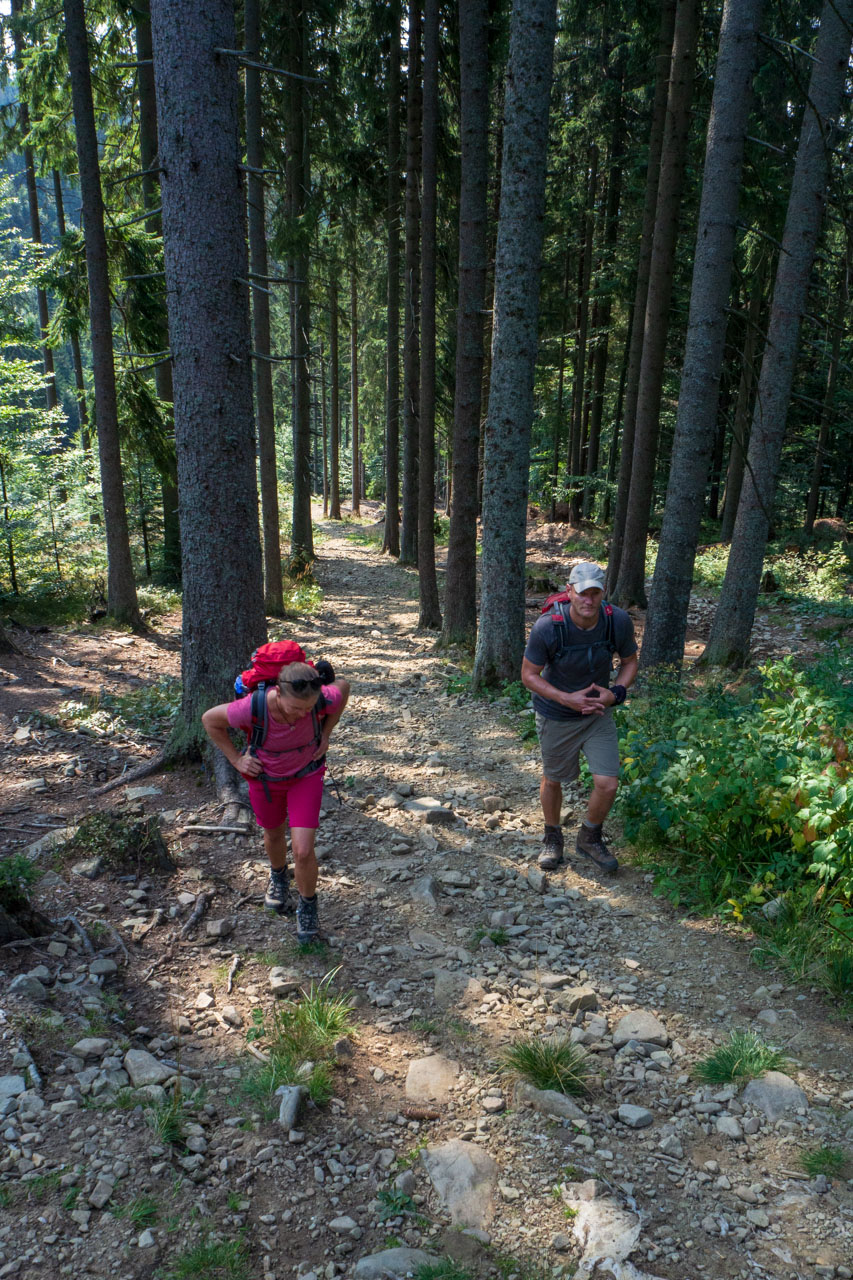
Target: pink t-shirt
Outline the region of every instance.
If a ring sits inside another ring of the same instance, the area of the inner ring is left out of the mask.
[[[270,715],[268,719],[268,731],[265,743],[257,752],[257,756],[265,772],[272,777],[292,776],[311,761],[316,750],[312,715],[309,711],[293,725],[279,723]],[[251,694],[228,704],[227,716],[230,727],[245,731],[248,737],[251,732]],[[326,716],[334,714],[340,707],[343,698],[340,690],[336,685],[323,686],[322,693],[325,698],[325,706],[317,707],[317,715],[321,723]]]

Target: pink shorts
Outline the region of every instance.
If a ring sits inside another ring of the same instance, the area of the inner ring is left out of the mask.
[[[271,799],[267,800],[262,781],[254,779],[248,779],[250,801],[258,824],[263,829],[276,829],[288,821],[291,828],[305,828],[316,829],[319,824],[319,815],[323,790],[325,766],[302,778],[267,783]]]

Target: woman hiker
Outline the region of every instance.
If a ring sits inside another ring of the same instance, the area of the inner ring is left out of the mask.
[[[267,726],[262,745],[239,752],[229,737],[229,729],[238,729],[252,735],[252,694],[211,708],[201,717],[207,735],[248,782],[250,803],[263,835],[271,870],[264,905],[279,914],[292,910],[286,864],[285,828],[289,820],[294,867],[294,877],[299,896],[296,911],[298,941],[303,944],[318,937],[319,925],[316,890],[318,874],[315,845],[323,787],[326,754],[332,733],[346,706],[350,692],[349,682],[339,678],[324,686],[319,673],[305,661],[301,647],[289,642],[285,651],[294,657],[282,667],[276,680],[261,692],[266,699]]]

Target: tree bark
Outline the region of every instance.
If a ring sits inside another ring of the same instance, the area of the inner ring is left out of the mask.
[[[830,359],[810,488],[807,503],[804,530],[807,536],[811,536],[818,510],[822,476],[827,457],[827,447],[830,427],[832,420],[845,314],[849,296],[849,284],[851,269],[853,265],[853,236],[848,228],[846,235],[846,251],[840,279],[833,325]]]
[[[475,687],[517,678],[524,644],[525,558],[529,458],[536,356],[550,94],[556,25],[556,0],[513,0],[507,77],[500,208],[495,274],[495,317],[485,459],[481,613],[472,682]]]
[[[247,64],[245,70],[245,118],[249,255],[250,271],[260,287],[250,289],[254,350],[271,356],[271,333],[269,297],[264,277],[268,276],[264,181],[262,174],[264,156],[260,70]],[[272,363],[257,358],[254,363],[255,408],[260,482],[265,609],[268,615],[282,616],[284,609],[281,563],[280,532]],[[244,42],[248,59],[261,62],[261,40],[260,0],[244,0]]]
[[[420,241],[421,221],[420,198],[422,108],[421,69],[421,0],[409,0],[408,14],[407,125],[405,206],[405,286],[403,352],[403,466],[402,513],[400,563],[418,564],[418,516],[420,393]]]
[[[443,643],[474,644],[477,624],[476,582],[479,446],[484,358],[484,318],[487,254],[488,125],[489,119],[488,69],[488,0],[468,0],[458,10],[459,28],[461,96],[461,174],[459,216],[458,291],[451,493],[452,497],[445,589]]]
[[[661,0],[661,16],[656,59],[656,77],[651,119],[640,243],[628,351],[616,501],[606,580],[606,593],[611,596],[615,589],[621,560],[631,479],[638,389],[644,338],[644,325],[656,214],[662,148],[667,114],[667,100],[671,66],[676,6],[676,0]]]
[[[338,286],[336,272],[336,264],[331,263],[332,276],[329,287],[330,345],[330,494],[329,518],[340,521],[342,517],[340,503],[340,384]]]
[[[323,515],[327,517],[329,506],[328,458],[328,432],[325,359],[322,337],[319,343],[319,360],[321,424],[322,438],[322,479]]]
[[[387,236],[387,323],[386,376],[385,467],[385,518],[382,550],[396,556],[400,555],[399,448],[400,377],[399,337],[400,273],[400,13],[399,0],[391,0],[391,30],[387,81],[388,109],[387,195],[386,210]]]
[[[678,0],[657,203],[644,326],[645,331],[638,389],[630,484],[623,545],[614,600],[625,608],[633,604],[646,605],[645,580],[645,552],[654,487],[661,399],[682,192],[685,177],[692,94],[698,45],[700,9],[699,0]]]
[[[232,696],[234,675],[266,636],[253,426],[250,319],[246,286],[248,266],[245,226],[245,191],[240,166],[237,69],[234,59],[215,52],[236,47],[232,0],[214,0],[189,8],[175,0],[152,0],[151,11],[158,106],[165,266],[174,372],[174,400],[184,574],[182,664],[184,729],[176,744],[195,748],[205,741],[199,718],[205,709]],[[233,784],[220,758],[216,763],[219,791],[227,796]]]
[[[557,492],[559,484],[560,450],[561,446],[565,396],[566,340],[566,331],[568,327],[567,317],[572,255],[571,237],[566,245],[561,315],[557,395],[552,443],[552,466],[553,472],[550,510],[551,522],[556,521]]]
[[[135,23],[137,57],[140,63],[137,75],[139,99],[139,147],[142,172],[141,183],[144,207],[152,212],[146,220],[146,228],[152,236],[161,234],[162,223],[158,210],[161,203],[159,176],[154,171],[158,166],[158,131],[149,0],[135,0],[133,8]],[[163,566],[165,579],[176,584],[181,581],[181,559],[176,458],[171,465],[160,470],[163,516]],[[158,401],[171,407],[173,402],[172,361],[157,362],[153,371]],[[169,340],[165,296],[164,292],[162,325],[154,339],[154,351],[169,349]]]
[[[769,528],[810,275],[823,218],[828,174],[828,149],[836,135],[835,119],[841,106],[851,46],[853,0],[827,0],[823,8],[799,142],[775,282],[766,345],[763,356],[748,454],[748,474],[744,479],[727,570],[703,661],[714,665],[739,666],[746,662]]]
[[[356,269],[353,264],[351,276],[350,321],[350,360],[352,435],[352,487],[351,510],[353,515],[360,515],[361,489],[361,451],[359,409],[358,333],[358,297]]]
[[[310,333],[311,321],[308,232],[303,225],[310,191],[309,102],[304,76],[309,74],[307,14],[300,0],[290,0],[285,11],[287,30],[287,69],[294,74],[285,81],[288,101],[286,139],[287,161],[287,184],[291,231],[298,244],[292,258],[292,283],[290,287],[293,376],[293,492],[291,546],[291,569],[297,573],[312,563],[314,555],[311,509],[311,428]]]
[[[130,547],[119,442],[108,267],[98,151],[89,63],[88,42],[83,0],[63,0],[85,236],[91,340],[100,468],[108,562],[107,581],[108,613],[134,627],[141,626]]]
[[[587,361],[590,285],[591,280],[596,197],[598,174],[598,147],[594,142],[590,148],[584,217],[583,238],[583,251],[579,258],[576,339],[573,374],[572,421],[569,474],[577,479],[583,471],[583,427]],[[578,525],[581,515],[581,489],[575,478],[570,491],[569,506],[571,523]]]
[[[682,663],[695,558],[709,468],[717,433],[717,417],[746,133],[751,105],[758,32],[765,0],[726,0],[723,11],[708,131],[687,334],[666,503],[641,656],[642,667]]]
[[[86,454],[90,453],[91,447],[87,399],[78,332],[72,330],[69,335],[75,378],[76,398],[81,438],[81,446]],[[60,239],[66,234],[66,227],[61,177],[57,169],[53,169],[53,179],[56,217]]]
[[[437,0],[424,0],[423,115],[422,151],[421,280],[421,307],[418,526],[419,626],[433,630],[442,628],[435,562],[435,442],[436,368],[436,260],[437,170],[439,13]]]
[[[742,485],[749,432],[750,412],[755,381],[755,360],[757,348],[758,330],[764,290],[765,275],[763,259],[754,273],[753,291],[747,309],[747,319],[741,368],[726,477],[720,535],[721,541],[731,541]]]
[[[23,13],[23,0],[11,0],[12,21],[11,26],[14,48],[14,55],[19,93],[18,109],[20,130],[24,140],[23,150],[31,234],[31,239],[36,245],[42,246],[41,227],[33,150],[27,141],[30,128],[29,107],[20,92],[24,47],[20,24]],[[58,404],[53,351],[47,343],[49,320],[47,294],[43,287],[37,286],[36,291],[45,385],[46,404],[49,411],[56,408]]]

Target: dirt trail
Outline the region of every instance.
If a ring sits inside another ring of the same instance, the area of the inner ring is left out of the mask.
[[[93,803],[90,786],[156,746],[23,724],[35,710],[59,715],[61,701],[100,682],[115,692],[179,668],[177,619],[169,619],[150,640],[79,628],[30,638],[28,658],[4,660],[0,704],[4,745],[2,854],[22,849],[51,826],[71,824],[91,807],[158,813],[179,870],[169,879],[127,880],[48,874],[35,895],[48,914],[81,920],[117,971],[92,979],[92,960],[67,926],[57,947],[7,948],[2,954],[3,982],[39,971],[45,999],[4,996],[0,1016],[0,1085],[27,1070],[21,1042],[34,1053],[42,1085],[7,1094],[0,1164],[0,1275],[166,1276],[189,1244],[208,1239],[243,1240],[252,1276],[381,1275],[363,1260],[391,1245],[458,1257],[476,1275],[592,1274],[597,1238],[616,1261],[595,1274],[619,1277],[851,1276],[853,1187],[842,1179],[807,1179],[797,1161],[802,1150],[853,1141],[853,1035],[814,992],[750,964],[748,942],[711,922],[688,921],[653,897],[646,876],[626,865],[614,880],[591,880],[572,865],[544,879],[534,866],[540,837],[537,752],[519,738],[509,709],[447,695],[446,672],[453,664],[417,626],[417,577],[331,523],[317,545],[323,609],[286,627],[313,657],[327,656],[354,684],[351,707],[336,733],[330,761],[344,804],[329,786],[321,832],[321,920],[331,940],[325,954],[304,956],[292,947],[292,923],[263,915],[257,897],[264,884],[260,838],[186,830],[218,821],[208,782],[198,768],[175,771]],[[337,965],[336,986],[353,990],[358,1004],[352,1056],[342,1060],[329,1108],[308,1111],[295,1134],[253,1114],[236,1096],[253,1008],[271,1006],[270,971],[276,963],[314,981]],[[758,1029],[792,1059],[790,1074],[804,1092],[773,1121],[737,1090],[697,1085],[692,1066],[734,1027]],[[512,1038],[570,1030],[595,1063],[594,1085],[574,1118],[555,1115],[553,1101],[520,1096],[499,1068],[500,1051]],[[207,1088],[191,1110],[199,1141],[184,1155],[155,1144],[141,1109],[92,1105],[120,1083],[129,1049],[148,1052],[165,1073]],[[434,1162],[479,1153],[468,1189],[455,1200]],[[179,936],[199,892],[226,934]],[[436,823],[405,806],[427,799],[451,813]],[[149,1223],[131,1212],[142,1194],[157,1204]],[[474,1235],[450,1230],[451,1218],[481,1224]],[[74,1044],[86,1035],[103,1041],[88,1057]],[[233,955],[239,963],[233,992],[225,984]]]

